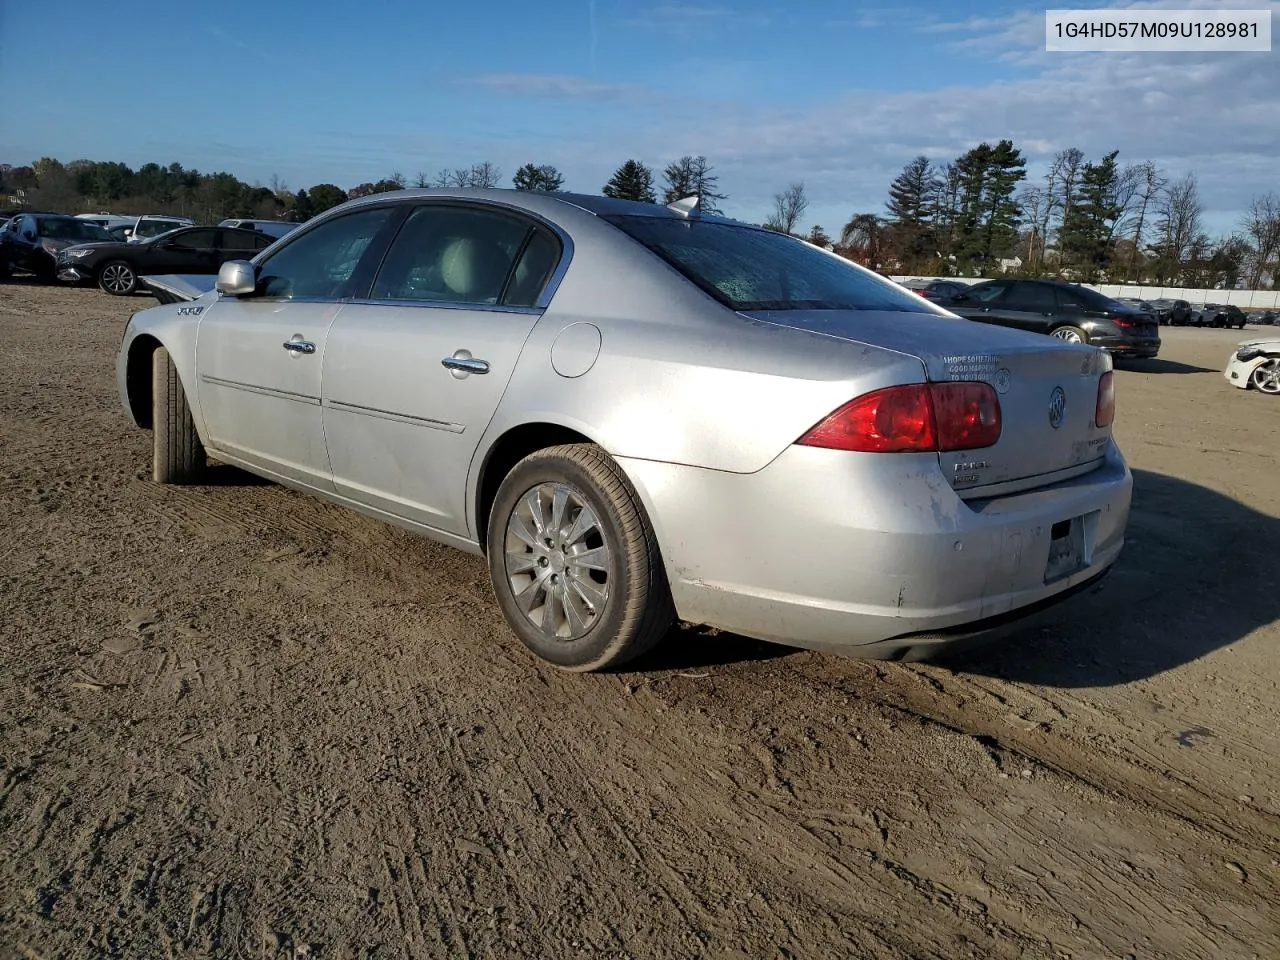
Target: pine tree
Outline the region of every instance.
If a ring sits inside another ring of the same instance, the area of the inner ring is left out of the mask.
[[[1084,279],[1090,280],[1109,266],[1112,234],[1124,210],[1118,196],[1120,178],[1116,162],[1118,151],[1112,151],[1097,164],[1085,163],[1074,191],[1070,208],[1060,229],[1058,244],[1063,257],[1080,269]]]
[[[1011,252],[1016,244],[1020,210],[1015,195],[1018,183],[1025,178],[1025,160],[1009,140],[1001,140],[994,146],[984,142],[957,159],[955,164],[960,182],[960,198],[955,239],[955,255],[962,265],[985,271],[997,260]]]
[[[652,171],[642,163],[630,158],[617,170],[601,192],[605,195],[612,198],[651,203],[656,203]]]
[[[936,247],[933,225],[943,185],[927,157],[920,155],[910,161],[890,186],[887,208],[894,222],[893,234],[908,271],[918,270],[918,264],[929,256]]]
[[[564,182],[563,177],[553,165],[536,165],[532,163],[527,163],[518,169],[513,177],[513,185],[515,189],[523,191],[554,192],[559,191]]]

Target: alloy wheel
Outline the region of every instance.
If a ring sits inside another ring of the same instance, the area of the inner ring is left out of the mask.
[[[109,265],[104,269],[102,276],[102,284],[110,293],[121,294],[130,292],[135,282],[133,271],[125,264],[118,263]]]
[[[1280,394],[1280,360],[1273,359],[1256,367],[1252,373],[1251,378],[1253,385],[1262,392],[1273,395]]]
[[[523,615],[545,638],[566,641],[577,640],[589,632],[601,616],[608,600],[614,565],[612,554],[600,521],[584,496],[570,483],[541,483],[522,494],[508,518],[504,541],[505,571],[515,603]]]

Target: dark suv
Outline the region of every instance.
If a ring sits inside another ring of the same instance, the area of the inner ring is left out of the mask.
[[[1069,342],[1087,343],[1106,349],[1116,357],[1153,358],[1158,355],[1161,341],[1158,323],[1152,313],[1138,310],[1086,287],[1061,281],[1021,279],[1005,279],[978,283],[941,305],[964,318],[1050,335]]]
[[[1194,310],[1187,300],[1164,298],[1151,301],[1151,306],[1155,312],[1158,322],[1162,325],[1185,325],[1190,323]]]

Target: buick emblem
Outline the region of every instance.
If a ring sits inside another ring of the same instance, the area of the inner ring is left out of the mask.
[[[1049,422],[1052,428],[1057,429],[1061,426],[1065,413],[1066,399],[1064,389],[1060,386],[1056,386],[1050,394],[1048,409]]]

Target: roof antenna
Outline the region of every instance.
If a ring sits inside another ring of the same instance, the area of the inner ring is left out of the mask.
[[[692,216],[697,216],[699,212],[698,208],[700,197],[697,195],[692,195],[680,199],[666,205],[671,210],[683,217],[688,218]]]

